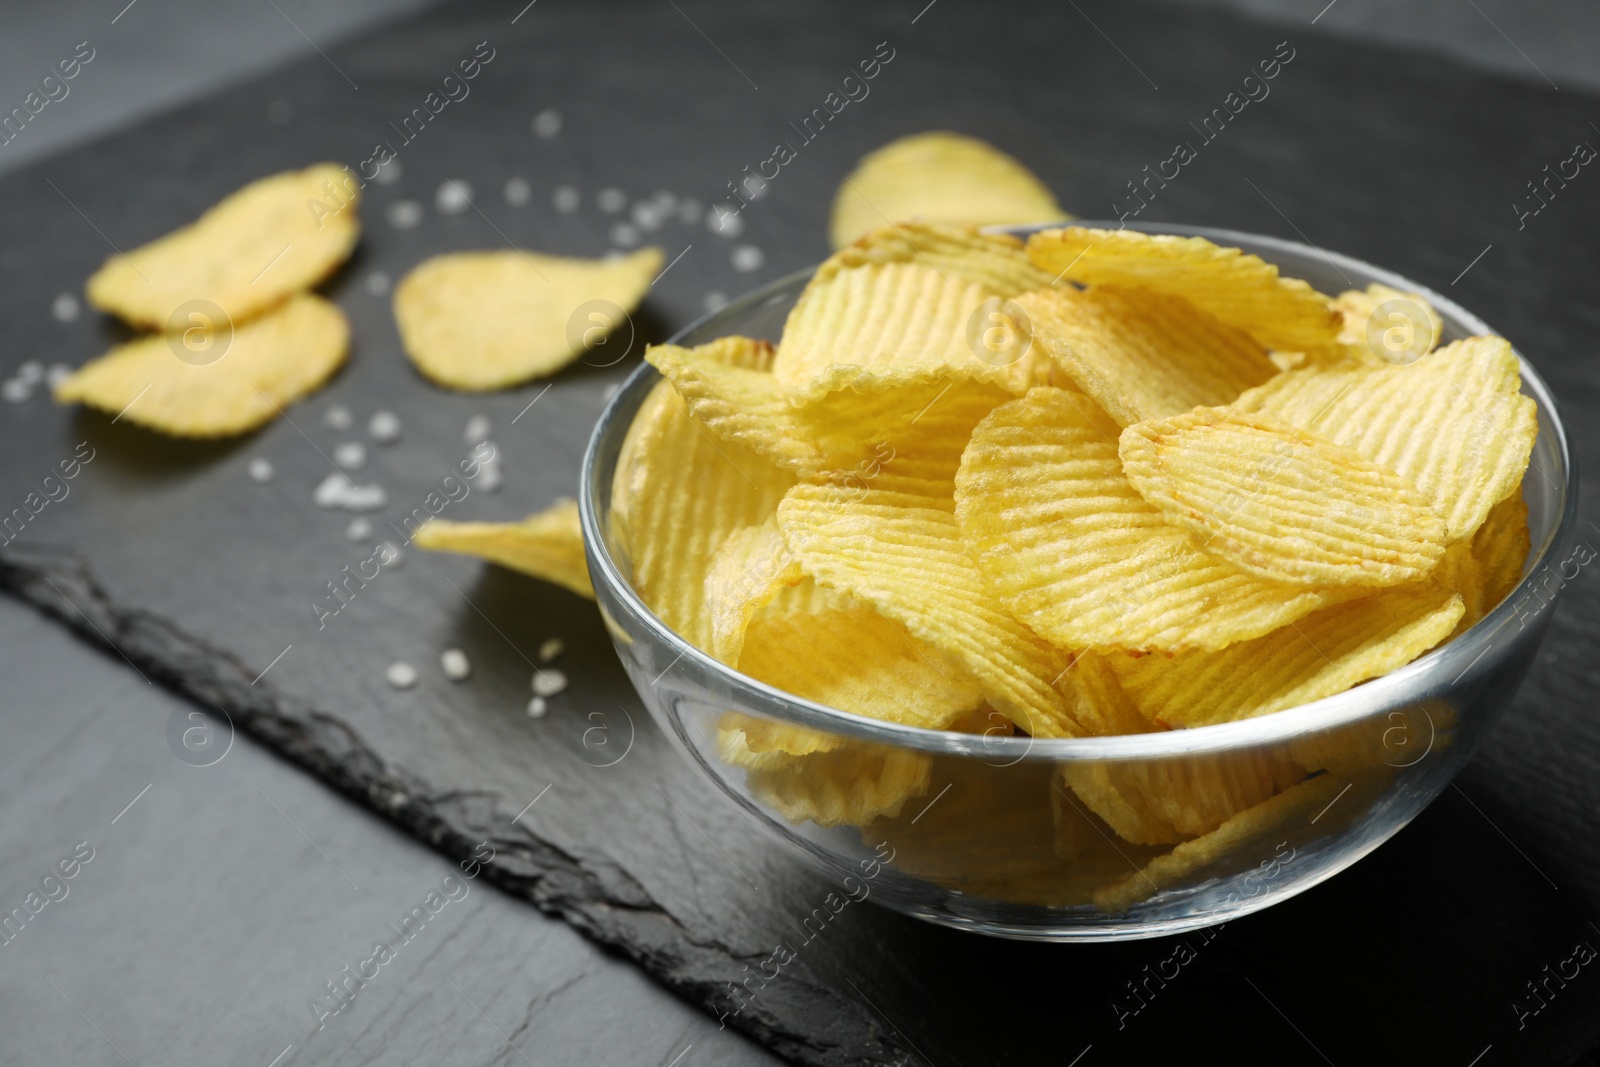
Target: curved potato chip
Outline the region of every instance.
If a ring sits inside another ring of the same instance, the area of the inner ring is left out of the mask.
[[[1480,602],[1473,621],[1497,607],[1515,588],[1521,579],[1531,547],[1527,518],[1528,508],[1521,494],[1520,486],[1490,510],[1484,523],[1475,533],[1471,541],[1471,554],[1479,565],[1481,586]]]
[[[1374,281],[1364,290],[1348,290],[1335,297],[1331,304],[1342,314],[1342,324],[1338,339],[1338,353],[1355,361],[1381,366],[1409,363],[1433,350],[1442,332],[1442,320],[1427,299],[1419,294],[1407,293]]]
[[[980,314],[980,306],[995,294],[975,283],[923,264],[891,262],[844,269],[808,285],[788,316],[773,369],[778,383],[795,401],[812,400],[844,387],[867,391],[953,378],[987,381],[1019,394],[1032,382],[1035,363],[1026,352],[1000,365],[978,357],[968,339],[969,324]]]
[[[80,402],[157,431],[180,437],[222,437],[245,433],[269,422],[287,405],[316,390],[342,365],[348,352],[349,326],[340,308],[317,296],[301,293],[269,312],[227,332],[206,332],[198,344],[191,335],[166,334],[144,337],[121,345],[83,366],[53,389],[57,403]],[[222,350],[219,356],[208,355],[213,345]],[[190,362],[208,357],[212,362]]]
[[[858,491],[839,486],[799,484],[779,503],[778,521],[790,549],[804,570],[820,585],[849,592],[957,662],[978,682],[989,702],[1014,722],[1036,737],[1080,736],[1083,732],[1054,686],[1067,661],[997,604],[962,547],[948,499],[868,488]]]
[[[1192,532],[1206,551],[1260,577],[1301,585],[1396,585],[1424,577],[1444,557],[1445,526],[1412,483],[1380,467],[1353,450],[1282,423],[1221,408],[1201,408],[1179,416],[1142,422],[1124,429],[1118,445],[1124,472],[1134,488],[1172,524]]]
[[[802,576],[798,565],[788,551],[775,517],[769,517],[763,524],[732,530],[715,552],[705,579],[705,596],[710,610],[712,634],[711,653],[723,663],[737,667],[750,621],[759,612],[765,609],[783,589],[801,584]]]
[[[606,337],[642,300],[663,262],[661,249],[650,247],[613,260],[585,260],[513,250],[450,254],[433,257],[413,268],[394,289],[393,310],[406,354],[425,376],[441,386],[467,391],[497,390],[557,372],[593,345],[606,343]]]
[[[905,749],[848,740],[835,749],[804,756],[785,756],[783,763],[765,759],[762,766],[749,769],[745,782],[752,795],[794,825],[808,820],[825,827],[865,825],[877,817],[898,815],[906,800],[927,792],[932,763],[928,755]]]
[[[1507,341],[1498,337],[1477,337],[1455,342],[1405,366],[1294,370],[1242,395],[1231,406],[1237,411],[1273,417],[1348,447],[1415,484],[1447,524],[1447,544],[1469,536],[1483,523],[1491,507],[1511,493],[1527,468],[1537,430],[1537,408],[1532,398],[1520,395],[1519,364]]]
[[[841,248],[862,235],[886,224],[912,219],[972,225],[1020,224],[1071,218],[1056,202],[1050,191],[1021,163],[982,140],[947,132],[935,131],[901,137],[863,157],[837,191],[832,207],[829,232],[833,247]]]
[[[1232,645],[1220,651],[1184,651],[1169,656],[1111,657],[1110,662],[1131,700],[1153,721],[1170,727],[1194,727],[1248,718],[1322,699],[1404,666],[1446,638],[1464,613],[1462,596],[1431,581],[1412,586],[1388,589],[1358,600],[1326,608],[1264,636]]]
[[[1206,553],[1189,533],[1165,522],[1160,512],[1142,499],[1124,475],[1117,451],[1118,425],[1083,395],[1043,386],[992,411],[973,432],[955,482],[955,501],[961,536],[996,596],[1024,623],[1055,644],[1068,648],[1158,650],[1215,649],[1268,632],[1345,595],[1260,579]]]
[[[553,583],[594,600],[594,593],[586,562],[577,502],[567,499],[515,523],[461,522],[433,519],[418,528],[412,541],[422,549],[471,555]]]
[[[346,168],[324,163],[299,171],[284,172],[248,184],[206,211],[198,220],[130,253],[113,255],[88,281],[85,293],[90,304],[139,326],[180,332],[194,325],[216,328],[212,309],[186,307],[191,304],[213,304],[237,327],[293,294],[324,281],[349,255],[359,236],[360,186]],[[180,313],[189,310],[200,316],[199,323]]]
[[[1247,389],[1270,380],[1278,371],[1263,349],[1240,330],[1227,326],[1181,299],[1152,292],[1101,285],[1084,292],[1065,289],[1036,292],[1018,298],[1017,303],[1029,317],[1035,339],[1066,375],[1122,425],[1185,412],[1195,407],[1228,404]]]
[[[1265,842],[1299,819],[1307,819],[1327,807],[1349,783],[1336,775],[1322,775],[1291,787],[1265,801],[1236,814],[1212,832],[1176,846],[1172,851],[1151,861],[1138,872],[1096,893],[1095,902],[1104,912],[1121,912],[1169,887],[1185,883],[1191,875],[1230,856],[1239,856],[1252,846]]]
[[[623,444],[613,482],[613,535],[631,563],[634,588],[659,618],[697,648],[713,652],[713,619],[705,583],[717,551],[730,533],[743,527],[758,526],[770,516],[795,477],[739,444],[721,441],[693,419],[671,382],[659,381],[636,415]],[[718,348],[718,358],[755,363],[768,355],[764,347],[743,338]]]
[[[916,262],[978,284],[1003,298],[1050,286],[1053,278],[1032,264],[1020,239],[1010,234],[984,234],[974,227],[939,223],[909,221],[876,228],[830,256],[818,268],[812,281],[827,279],[842,269],[892,262]]]
[[[1341,320],[1328,298],[1300,279],[1280,277],[1277,267],[1236,248],[1218,246],[1203,238],[1148,234],[1127,229],[1113,231],[1073,226],[1034,234],[1026,246],[1031,259],[1044,271],[1088,285],[1112,285],[1146,289],[1181,298],[1224,323],[1242,329],[1268,350],[1303,351],[1327,348],[1336,342]]]

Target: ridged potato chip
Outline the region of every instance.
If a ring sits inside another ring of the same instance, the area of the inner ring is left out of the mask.
[[[1216,649],[1269,632],[1347,594],[1259,579],[1206,552],[1188,532],[1172,525],[1137,493],[1123,473],[1116,446],[1121,427],[1083,394],[1043,386],[996,409],[978,425],[966,449],[954,487],[961,537],[998,599],[1033,630],[1063,648],[1151,650]]]
[[[1407,293],[1374,281],[1364,290],[1348,290],[1337,295],[1331,303],[1342,314],[1342,327],[1338,339],[1338,353],[1354,361],[1376,365],[1400,365],[1412,362],[1434,349],[1442,332],[1442,320],[1427,299],[1419,294]]]
[[[792,824],[810,821],[820,826],[862,826],[879,817],[898,815],[907,800],[927,792],[931,769],[930,757],[915,751],[848,740],[835,749],[796,757],[785,757],[782,763],[770,760],[748,771],[745,784],[754,796]]]
[[[1225,325],[1181,299],[1145,291],[1107,286],[1081,292],[1065,289],[1036,292],[1019,297],[1016,302],[1028,316],[1036,343],[1075,384],[1123,426],[1148,419],[1183,413],[1195,407],[1229,404],[1245,390],[1266,382],[1278,372],[1264,350],[1241,331]]]
[[[1474,534],[1471,543],[1471,553],[1480,568],[1481,594],[1477,614],[1473,621],[1497,607],[1515,588],[1520,581],[1532,545],[1528,525],[1528,508],[1521,494],[1519,487],[1491,509],[1484,523]]]
[[[945,274],[953,274],[980,285],[1003,298],[1050,286],[1052,278],[1032,264],[1020,239],[1010,234],[984,234],[974,227],[939,223],[905,221],[875,229],[827,258],[816,271],[814,280],[827,279],[842,269],[889,262],[918,262]]]
[[[852,593],[962,665],[978,682],[990,703],[1035,737],[1080,736],[1083,732],[1060,693],[1052,687],[1067,666],[1067,659],[1024,627],[995,602],[961,544],[949,500],[869,488],[858,492],[841,486],[797,484],[778,507],[778,521],[790,549],[804,571],[820,585]]]
[[[418,528],[413,540],[419,548],[474,556],[561,586],[593,600],[594,593],[587,567],[577,503],[569,498],[515,523],[463,522],[433,519]]]
[[[694,420],[670,381],[659,382],[641,407],[623,443],[613,484],[613,535],[632,565],[634,587],[656,615],[701,651],[713,651],[712,609],[706,598],[706,581],[717,551],[732,531],[764,523],[794,480],[793,475],[738,444],[722,441]],[[742,338],[704,346],[717,359],[751,367],[770,357],[770,348]]]
[[[663,251],[653,246],[613,260],[587,260],[512,250],[447,254],[428,259],[411,270],[394,289],[393,309],[405,352],[420,371],[438,385],[465,391],[485,391],[505,388],[561,370],[589,348],[603,342],[640,303],[663,264]]]
[[[1019,393],[1032,383],[1035,363],[1026,352],[999,364],[978,357],[966,334],[984,302],[996,295],[978,284],[924,264],[893,262],[843,269],[806,287],[787,319],[773,370],[778,383],[795,401],[815,399],[843,387],[866,391],[954,378],[989,382]]]
[[[1420,579],[1436,566],[1444,554],[1445,525],[1412,484],[1350,449],[1281,422],[1218,408],[1198,408],[1186,414],[1134,424],[1123,431],[1118,445],[1124,472],[1135,489],[1173,525],[1190,531],[1207,552],[1261,578],[1309,586],[1334,585],[1389,586]]]
[[[1288,834],[1297,829],[1300,821],[1311,819],[1335,799],[1349,782],[1334,775],[1322,775],[1289,788],[1267,800],[1234,815],[1214,831],[1176,846],[1172,851],[1149,862],[1141,870],[1095,894],[1095,903],[1105,912],[1120,913],[1170,887],[1185,883],[1192,874],[1230,857],[1253,859],[1242,854],[1280,833]],[[1352,798],[1352,806],[1361,802]]]
[[[1302,280],[1280,277],[1277,267],[1239,249],[1219,246],[1203,238],[1147,234],[1133,230],[1101,230],[1074,226],[1033,234],[1026,245],[1030,257],[1043,271],[1091,286],[1110,285],[1145,289],[1181,298],[1222,322],[1246,332],[1267,350],[1300,351],[1324,349],[1336,344],[1341,322],[1329,299]]]
[[[904,136],[863,157],[837,191],[831,212],[830,239],[836,249],[883,225],[910,220],[976,225],[1018,224],[1071,218],[1056,202],[1050,191],[1021,163],[986,142],[959,134],[938,131]]]
[[[1519,364],[1507,341],[1498,337],[1475,337],[1450,344],[1408,365],[1392,367],[1366,366],[1341,369],[1307,368],[1288,372],[1242,395],[1231,406],[1237,411],[1271,417],[1345,445],[1415,484],[1447,524],[1447,544],[1469,536],[1481,525],[1492,507],[1511,493],[1526,471],[1537,430],[1537,408],[1532,398],[1520,394]]]
[[[1220,651],[1191,651],[1165,655],[1108,657],[1126,692],[1143,714],[1166,727],[1192,727],[1239,720],[1319,700],[1406,665],[1447,637],[1465,612],[1461,594],[1431,581],[1387,590],[1354,601],[1329,607],[1253,640],[1236,643]]]
[[[344,167],[324,163],[299,171],[285,172],[249,183],[205,212],[197,221],[128,253],[111,256],[86,284],[88,303],[138,326],[180,332],[196,325],[207,329],[224,324],[209,322],[215,313],[202,307],[197,322],[182,314],[188,304],[215,304],[236,328],[295,293],[320,283],[348,258],[359,237],[360,187]]]
[[[774,515],[761,524],[732,530],[715,551],[705,581],[705,596],[710,609],[712,633],[711,653],[722,662],[737,667],[751,619],[770,604],[783,589],[800,585],[804,578],[798,564],[788,552]]]
[[[303,293],[243,325],[196,336],[172,334],[148,336],[115,347],[105,355],[85,365],[53,388],[57,403],[82,403],[148,428],[174,436],[206,438],[240,435],[270,422],[286,406],[316,390],[343,364],[348,350],[349,328],[341,309],[319,297]]]

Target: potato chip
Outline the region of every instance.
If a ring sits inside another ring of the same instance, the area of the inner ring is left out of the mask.
[[[1337,341],[1341,319],[1327,298],[1300,279],[1280,277],[1277,267],[1236,248],[1220,247],[1203,238],[1147,234],[1133,230],[1102,230],[1074,226],[1035,233],[1026,247],[1034,263],[1050,274],[1093,286],[1110,285],[1145,289],[1181,298],[1224,323],[1247,332],[1264,348],[1286,351],[1326,349]]]
[[[660,619],[700,650],[713,651],[713,612],[706,595],[706,581],[717,551],[730,533],[743,527],[758,526],[770,516],[795,477],[767,459],[735,443],[722,441],[694,420],[670,382],[659,382],[641,407],[624,440],[613,485],[613,536],[631,563],[634,588]],[[752,364],[769,357],[769,350],[745,338],[706,347],[717,359]]]
[[[1310,368],[1288,372],[1242,395],[1232,406],[1237,411],[1272,417],[1351,448],[1416,485],[1447,524],[1447,543],[1470,536],[1483,522],[1491,507],[1511,493],[1527,467],[1537,430],[1536,402],[1520,393],[1519,364],[1507,341],[1498,337],[1476,337],[1453,343],[1408,365],[1392,367],[1367,366],[1339,369]]]
[[[285,172],[249,183],[205,212],[198,220],[132,252],[111,256],[86,284],[88,303],[142,327],[180,332],[196,327],[207,330],[240,326],[259,313],[324,280],[348,257],[359,236],[360,186],[346,168],[324,163],[301,171]],[[228,321],[215,321],[218,309]]]
[[[799,484],[787,494],[778,509],[778,521],[790,549],[802,567],[818,584],[853,594],[963,666],[996,708],[1035,737],[1080,736],[1084,730],[1074,721],[1061,694],[1051,687],[1068,663],[1063,655],[1043,642],[996,603],[962,547],[949,500],[870,488],[858,491],[843,486]]]
[[[1471,554],[1480,569],[1481,594],[1473,621],[1497,607],[1515,588],[1521,580],[1531,547],[1527,518],[1528,508],[1521,494],[1520,487],[1491,508],[1484,523],[1475,533],[1471,541]]]
[[[1167,523],[1158,510],[1143,500],[1124,476],[1117,452],[1118,425],[1083,395],[1043,386],[996,409],[978,425],[966,449],[955,484],[956,511],[962,539],[997,597],[1024,623],[1056,645],[1068,648],[1159,650],[1216,649],[1269,632],[1346,594],[1259,579],[1205,552],[1191,534]]]
[[[80,368],[53,389],[57,403],[80,402],[159,432],[182,437],[222,437],[246,433],[272,420],[285,406],[318,389],[343,363],[348,351],[349,327],[340,308],[314,295],[300,294],[266,314],[230,330],[148,336],[125,343]]]
[[[413,541],[419,548],[474,556],[561,586],[594,600],[594,593],[587,566],[577,503],[569,498],[515,523],[457,522],[434,518],[417,529]]]
[[[980,306],[995,295],[976,283],[924,264],[893,262],[843,269],[807,287],[788,316],[773,369],[779,385],[796,401],[815,399],[842,387],[868,391],[956,378],[989,382],[1019,394],[1032,383],[1035,360],[1023,352],[1001,354],[999,363],[978,356],[968,338],[970,324],[981,319]]]
[[[737,667],[751,618],[768,606],[781,590],[801,584],[803,576],[797,563],[789,553],[774,515],[759,525],[740,528],[731,531],[714,553],[705,581],[705,595],[711,614],[712,640],[710,651],[718,660]]]
[[[929,757],[916,751],[850,740],[835,749],[798,757],[785,757],[782,763],[770,760],[748,771],[745,784],[754,797],[791,823],[813,822],[820,826],[862,826],[881,816],[896,816],[907,800],[927,792],[932,762]]]
[[[1021,239],[1009,234],[986,234],[973,227],[936,223],[907,221],[877,228],[830,256],[816,271],[813,281],[829,279],[840,270],[889,262],[918,262],[946,275],[955,274],[1005,298],[1049,286],[1053,279],[1030,262]]]
[[[1338,340],[1338,353],[1354,361],[1378,365],[1396,365],[1409,363],[1433,350],[1442,332],[1442,320],[1427,299],[1419,294],[1407,293],[1374,281],[1364,290],[1351,290],[1340,293],[1331,303],[1342,315],[1342,325]]]
[[[1424,577],[1444,556],[1445,525],[1413,485],[1348,448],[1280,422],[1218,408],[1198,408],[1186,414],[1138,423],[1124,430],[1118,444],[1124,472],[1134,488],[1172,524],[1192,532],[1205,550],[1258,577],[1302,585],[1392,586]]]
[[[841,248],[862,235],[887,224],[910,220],[976,225],[1020,224],[1071,218],[1059,206],[1048,189],[1021,163],[982,140],[947,132],[928,132],[899,138],[865,156],[837,190],[832,209],[829,234],[834,248]]]
[[[403,347],[423,375],[441,386],[466,391],[494,391],[557,372],[595,345],[619,343],[610,337],[645,296],[664,259],[660,248],[650,247],[616,259],[586,260],[511,250],[450,254],[433,257],[412,269],[394,289],[393,308]]]
[[[1147,419],[1183,413],[1195,407],[1230,403],[1245,390],[1270,380],[1278,372],[1264,350],[1241,331],[1224,325],[1181,299],[1152,292],[1106,286],[1080,293],[1066,288],[1023,295],[1016,302],[1029,317],[1035,341],[1074,383],[1124,426]]]
[[[1322,775],[1286,789],[1272,798],[1236,814],[1208,834],[1176,846],[1172,851],[1151,861],[1138,872],[1095,894],[1095,902],[1103,911],[1120,913],[1166,889],[1188,882],[1194,874],[1226,859],[1254,859],[1243,854],[1279,834],[1289,836],[1300,832],[1301,820],[1309,821],[1332,802],[1349,783],[1336,775]],[[1276,850],[1261,861],[1282,860]]]
[[[1239,720],[1316,701],[1406,665],[1448,636],[1465,611],[1461,595],[1432,582],[1390,589],[1316,612],[1264,636],[1232,645],[1220,651],[1186,651],[1167,656],[1115,656],[1107,658],[1134,704],[1151,720],[1170,727],[1192,727]]]

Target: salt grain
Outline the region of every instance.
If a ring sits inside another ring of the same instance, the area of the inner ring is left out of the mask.
[[[313,500],[319,506],[325,508],[340,508],[353,511],[364,511],[381,509],[386,503],[386,493],[380,485],[374,484],[357,486],[341,473],[331,473],[314,489]]]
[[[409,689],[416,684],[418,677],[416,669],[404,661],[393,662],[386,670],[385,677],[388,684],[397,689]]]
[[[552,198],[552,204],[557,212],[563,214],[570,214],[576,212],[580,206],[581,196],[578,190],[571,186],[562,186],[553,191]]]
[[[380,297],[386,294],[390,290],[391,279],[385,271],[372,271],[365,280],[365,288],[370,295]]]
[[[394,202],[389,205],[386,211],[386,216],[390,224],[397,229],[405,230],[414,228],[422,222],[424,215],[424,208],[420,203],[414,200],[407,199]]]
[[[342,442],[335,446],[333,453],[333,459],[337,466],[345,470],[353,470],[361,468],[366,460],[366,448],[359,441]]]
[[[250,460],[247,466],[248,476],[255,482],[264,484],[271,481],[275,472],[274,465],[267,458],[257,457]]]
[[[555,136],[561,130],[563,120],[560,112],[552,107],[542,111],[533,118],[530,125],[535,136],[545,139]]]
[[[541,662],[548,662],[561,655],[565,648],[563,640],[557,637],[552,637],[542,643],[538,651],[538,655]]]
[[[466,655],[460,648],[450,648],[441,653],[441,666],[446,677],[453,681],[463,681],[472,673],[470,663]]]
[[[54,363],[47,369],[46,380],[49,386],[53,389],[72,375],[73,371],[68,365],[61,363]]]
[[[380,163],[375,178],[376,182],[381,185],[392,185],[399,181],[402,174],[402,168],[398,159],[391,159],[386,162]]]
[[[58,321],[63,323],[72,322],[78,318],[80,311],[80,304],[76,297],[70,293],[63,292],[54,299],[51,308],[52,316]]]
[[[680,222],[689,225],[695,225],[701,222],[704,210],[700,202],[692,198],[687,198],[679,204],[677,210],[677,215]]]
[[[373,439],[381,444],[388,444],[397,440],[401,436],[402,426],[399,417],[391,411],[383,410],[374,414],[369,421],[368,428],[369,433]]]
[[[749,273],[760,269],[764,263],[764,255],[760,248],[752,245],[743,245],[734,249],[730,258],[733,269],[741,273]]]
[[[13,377],[0,384],[0,395],[9,402],[18,403],[28,400],[32,392],[32,387],[29,383]]]
[[[331,406],[324,412],[323,422],[327,427],[337,430],[348,430],[353,424],[353,417],[349,408],[341,404],[336,404]]]
[[[623,210],[627,203],[626,194],[620,189],[613,187],[609,187],[599,192],[596,199],[597,205],[602,212],[609,213],[615,213]]]
[[[640,240],[640,235],[638,229],[629,223],[620,222],[612,226],[610,233],[610,240],[615,244],[624,248],[632,247],[638,244]]]
[[[567,687],[568,681],[566,675],[560,670],[550,669],[536,672],[532,679],[532,688],[537,697],[550,697],[560,693]]]
[[[653,232],[661,228],[669,213],[656,202],[652,200],[636,202],[630,213],[633,222],[638,228],[646,232]]]
[[[346,538],[353,542],[361,542],[367,540],[372,534],[374,529],[371,522],[365,518],[357,517],[351,521],[346,530]]]
[[[507,202],[513,206],[524,206],[530,201],[532,190],[530,185],[524,178],[514,177],[507,181],[504,187],[504,196]]]
[[[435,195],[435,207],[442,215],[455,215],[464,212],[471,206],[473,189],[470,183],[457,179],[446,179],[437,189]]]
[[[487,440],[491,429],[490,422],[486,415],[479,414],[471,417],[466,425],[463,436],[466,443],[475,445]]]
[[[707,312],[716,312],[727,306],[729,299],[725,293],[715,290],[706,294],[703,301],[703,306]]]
[[[744,227],[742,219],[738,214],[731,213],[720,207],[714,207],[706,217],[707,228],[712,232],[728,238],[735,238],[742,234]]]
[[[547,703],[543,697],[535,696],[530,699],[525,712],[530,718],[541,719],[547,714]]]

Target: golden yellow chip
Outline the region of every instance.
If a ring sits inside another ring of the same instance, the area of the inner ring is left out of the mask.
[[[957,275],[1005,298],[1049,286],[1053,278],[1032,264],[1020,239],[1008,234],[984,234],[974,227],[940,223],[907,221],[877,228],[830,256],[818,269],[813,279],[825,279],[844,269],[889,262],[918,262],[947,275]]]
[[[705,579],[704,590],[711,616],[712,640],[710,651],[717,659],[731,666],[737,666],[751,619],[770,604],[783,589],[799,585],[804,580],[798,565],[788,551],[774,517],[769,517],[763,524],[732,530],[715,552]]]
[[[358,240],[360,187],[346,169],[328,163],[297,171],[285,172],[248,184],[205,212],[197,221],[129,253],[111,256],[89,280],[85,291],[89,303],[137,325],[174,332],[242,325],[250,318],[328,277],[349,255]]]
[[[780,764],[770,753],[756,758],[764,765],[750,769],[745,783],[753,796],[791,823],[814,822],[820,826],[862,826],[879,817],[898,815],[906,800],[926,793],[930,777],[931,759],[920,752],[849,740],[834,749],[803,756],[784,756]]]
[[[788,316],[773,369],[779,385],[796,401],[815,399],[843,387],[866,391],[951,379],[986,381],[1018,394],[1032,383],[1037,357],[1017,344],[995,355],[969,340],[969,330],[981,334],[982,305],[996,295],[973,282],[924,264],[890,262],[840,270],[807,286]]]
[[[1230,403],[1245,390],[1268,381],[1277,371],[1264,350],[1240,330],[1225,325],[1181,299],[1146,291],[1108,286],[1081,292],[1061,288],[1024,295],[1015,302],[1028,315],[1035,341],[1060,369],[1123,426],[1148,419],[1183,413],[1195,407]]]
[[[1022,224],[1071,218],[1057,203],[1049,190],[1021,163],[982,140],[947,132],[937,131],[905,136],[866,155],[837,190],[832,209],[829,236],[834,248],[841,248],[862,235],[890,223],[913,220],[974,225]]]
[[[1083,732],[1054,686],[1069,660],[1037,637],[996,603],[961,544],[948,499],[868,488],[859,491],[841,486],[800,484],[790,491],[778,507],[778,521],[789,547],[803,570],[821,585],[851,593],[955,661],[976,679],[990,703],[1034,737],[1080,736]]]
[[[428,259],[411,270],[394,290],[393,307],[403,346],[414,364],[429,379],[448,388],[470,391],[501,389],[561,370],[589,348],[602,344],[627,344],[632,332],[624,327],[619,338],[612,336],[645,296],[664,259],[660,249],[651,247],[615,259],[589,260],[545,255],[519,250],[448,254]]]
[[[57,403],[82,403],[154,430],[179,437],[221,437],[246,433],[272,420],[287,405],[316,390],[342,365],[348,350],[349,327],[339,307],[311,294],[294,296],[270,312],[233,329],[147,336],[121,345],[85,365],[53,389]]]
[[[1043,386],[995,410],[977,426],[966,449],[954,487],[961,537],[999,601],[1033,630],[1060,647],[1146,650],[1215,649],[1268,632],[1348,594],[1263,580],[1205,552],[1191,534],[1166,522],[1158,510],[1143,500],[1124,475],[1116,447],[1120,426],[1082,394]]]
[[[1471,539],[1471,553],[1480,568],[1481,594],[1477,613],[1473,621],[1497,607],[1520,582],[1531,547],[1527,518],[1528,509],[1520,491],[1520,486],[1490,510],[1485,521]]]
[[[417,529],[413,542],[422,549],[471,555],[567,588],[591,599],[595,598],[586,562],[577,502],[567,499],[515,523],[461,522],[433,519]]]
[[[1130,698],[1146,717],[1169,727],[1192,727],[1239,720],[1319,700],[1404,666],[1447,637],[1465,612],[1462,596],[1431,581],[1414,585],[1384,590],[1361,599],[1329,607],[1253,640],[1236,643],[1220,651],[1190,651],[1167,655],[1107,657]]]
[[[1395,585],[1422,578],[1444,557],[1445,526],[1412,483],[1380,467],[1353,450],[1276,421],[1219,408],[1199,408],[1183,415],[1138,423],[1123,430],[1119,446],[1124,472],[1134,488],[1172,524],[1192,532],[1205,550],[1258,577],[1303,585]]]
[[[1443,321],[1424,296],[1403,292],[1374,281],[1364,290],[1347,290],[1333,299],[1333,305],[1342,315],[1342,326],[1338,339],[1339,353],[1358,362],[1380,365],[1400,365],[1412,362],[1434,349],[1442,331]]]
[[[1028,241],[1028,255],[1043,271],[1085,284],[1141,288],[1183,298],[1202,311],[1251,335],[1263,348],[1287,351],[1322,350],[1336,343],[1341,321],[1328,298],[1299,279],[1280,277],[1277,267],[1239,249],[1218,246],[1203,238],[1147,234],[1132,230],[1102,230],[1073,226],[1034,234]]]
[[[671,382],[659,382],[641,407],[624,440],[613,485],[613,535],[631,566],[634,588],[656,615],[701,651],[713,652],[713,612],[706,595],[706,581],[718,549],[733,531],[765,522],[795,478],[767,459],[735,443],[721,440],[693,419]],[[757,363],[771,354],[762,346],[741,338],[707,347],[729,362]]]
[[[1095,894],[1095,903],[1106,912],[1122,912],[1168,888],[1185,883],[1193,874],[1229,857],[1250,858],[1241,855],[1283,833],[1287,837],[1304,833],[1302,823],[1308,823],[1336,799],[1349,782],[1336,775],[1322,775],[1289,788],[1267,800],[1234,815],[1215,830],[1203,836],[1176,846],[1172,851],[1151,861],[1136,873]],[[1282,863],[1295,854],[1274,849],[1269,855],[1264,849],[1260,868],[1264,875],[1273,868],[1262,866],[1272,861]],[[1353,805],[1361,802],[1352,798]]]
[[[1527,467],[1537,430],[1537,410],[1533,399],[1520,394],[1519,362],[1505,339],[1490,336],[1457,341],[1406,366],[1291,370],[1241,396],[1232,406],[1239,411],[1272,417],[1346,446],[1415,484],[1447,524],[1447,543],[1468,537],[1482,524],[1491,507],[1512,493]]]

